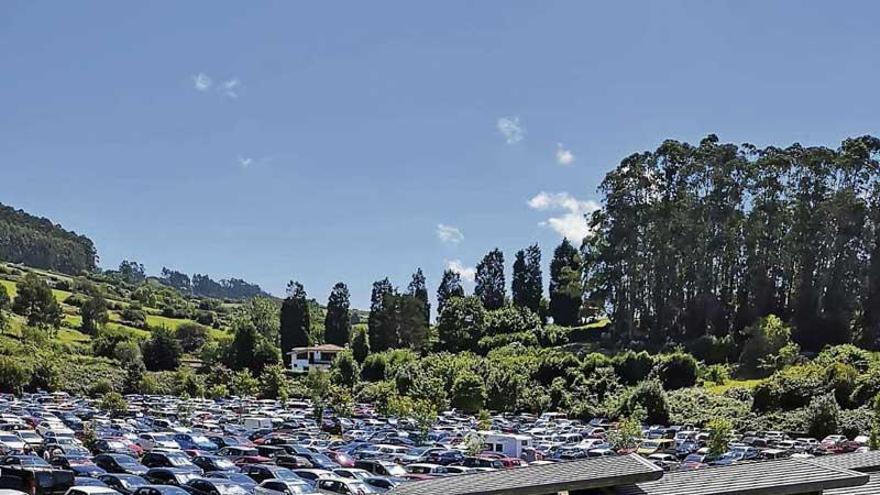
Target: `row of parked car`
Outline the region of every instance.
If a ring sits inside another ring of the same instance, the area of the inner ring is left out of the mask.
[[[351,417],[316,416],[309,401],[207,400],[157,396],[128,396],[129,411],[113,418],[91,400],[58,393],[0,397],[0,488],[13,489],[33,495],[264,495],[335,494],[360,495],[385,492],[404,482],[592,457],[620,454],[606,439],[617,425],[600,417],[587,423],[552,413],[541,415],[498,415],[480,426],[475,418],[447,410],[427,432],[408,418],[383,418],[369,405],[358,405]],[[748,432],[733,437],[730,452],[711,459],[707,452],[708,432],[686,427],[645,426],[637,451],[666,469],[688,469],[781,456],[807,456],[858,450],[863,440],[832,436],[825,439],[791,438],[779,432]]]

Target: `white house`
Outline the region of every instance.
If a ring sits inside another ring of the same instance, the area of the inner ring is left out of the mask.
[[[292,348],[288,353],[291,357],[291,371],[294,373],[306,373],[313,367],[321,370],[328,371],[336,355],[344,350],[344,348],[331,344],[324,344],[316,346]]]

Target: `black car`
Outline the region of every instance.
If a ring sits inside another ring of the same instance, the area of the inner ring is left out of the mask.
[[[446,466],[463,462],[465,457],[464,454],[456,450],[447,450],[445,451],[435,451],[428,454],[427,461],[434,464],[438,464]]]
[[[190,480],[199,477],[196,473],[187,469],[160,467],[162,468],[152,468],[148,470],[144,477],[149,483],[159,485],[167,485],[178,486],[186,484]]]
[[[204,455],[195,457],[190,461],[205,472],[222,471],[238,472],[240,469],[232,461],[225,457],[213,455]]]
[[[137,489],[148,484],[146,480],[140,476],[128,474],[105,474],[98,477],[103,483],[112,488],[125,495],[130,495]]]
[[[50,461],[50,464],[56,467],[69,470],[74,472],[76,476],[96,477],[101,474],[105,474],[106,471],[98,466],[90,459],[86,457],[70,456],[54,456]]]
[[[203,478],[205,479],[193,479],[187,483],[187,487],[193,495],[250,495],[247,489],[231,480]]]
[[[94,463],[109,473],[128,474],[141,476],[147,472],[148,468],[139,462],[133,457],[127,454],[115,453],[97,454],[93,459]]]
[[[190,461],[189,457],[183,451],[162,451],[160,452],[153,451],[145,453],[140,462],[145,466],[149,468],[165,467],[170,468],[182,469],[201,474],[201,469]]]
[[[289,469],[273,465],[259,464],[243,465],[241,472],[252,478],[257,484],[267,479],[279,479],[283,481],[289,481],[299,479],[299,478],[294,472]]]

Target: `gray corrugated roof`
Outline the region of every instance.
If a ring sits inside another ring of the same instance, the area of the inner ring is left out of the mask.
[[[880,451],[872,451],[863,453],[853,453],[832,455],[817,457],[810,461],[823,466],[865,472],[880,471]]]
[[[857,487],[844,488],[829,490],[825,492],[825,495],[875,495],[880,494],[880,474],[870,475],[870,480],[867,484]]]
[[[616,493],[620,495],[787,495],[817,493],[829,489],[860,486],[868,482],[869,477],[865,474],[853,471],[820,465],[808,460],[789,460],[734,464],[729,466],[710,467],[696,470],[670,472],[658,481],[638,483],[637,486],[618,488]]]
[[[636,455],[631,455],[616,457],[605,457],[496,471],[469,474],[405,483],[391,491],[388,495],[539,495],[554,494],[560,491],[571,491],[616,486],[658,479],[663,475],[663,470]]]

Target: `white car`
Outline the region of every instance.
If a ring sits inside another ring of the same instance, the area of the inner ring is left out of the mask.
[[[158,448],[170,449],[175,450],[180,450],[180,445],[174,440],[170,434],[162,433],[143,433],[138,436],[136,443],[145,450],[152,450]]]
[[[60,421],[43,421],[37,425],[36,431],[44,437],[51,436],[67,436],[74,437],[74,431],[66,426]]]
[[[371,473],[363,469],[355,468],[337,468],[332,471],[335,475],[341,478],[360,480],[363,480],[374,475]]]
[[[98,486],[75,486],[68,489],[65,495],[122,495],[117,491],[108,487]]]
[[[12,452],[22,452],[26,444],[21,438],[13,434],[5,432],[0,432],[0,451],[7,453]]]
[[[320,493],[327,493],[349,495],[361,495],[379,493],[384,493],[384,490],[372,486],[362,481],[356,480],[337,478],[331,478],[329,479],[321,479],[317,481],[316,487]]]
[[[265,480],[254,488],[253,495],[295,495],[316,494],[312,485],[304,481],[285,481],[273,478]]]

